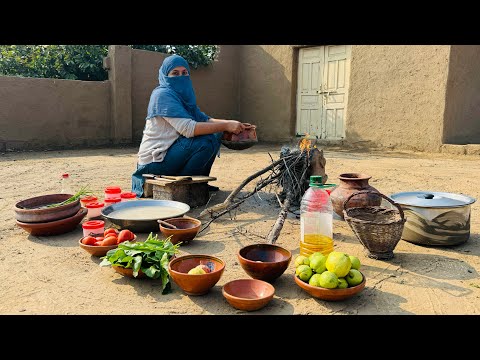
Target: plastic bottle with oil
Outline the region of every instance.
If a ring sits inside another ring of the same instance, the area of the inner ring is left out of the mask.
[[[333,208],[329,193],[332,188],[333,184],[322,185],[322,176],[311,176],[309,186],[302,198],[300,210],[301,233],[300,244],[300,255],[309,256],[316,251],[326,255],[333,251],[334,246],[333,241]]]

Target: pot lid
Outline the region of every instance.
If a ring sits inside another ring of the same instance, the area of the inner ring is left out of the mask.
[[[421,191],[417,191],[415,192],[403,192],[392,194],[390,197],[396,202],[401,205],[436,208],[453,207],[460,207],[474,203],[476,199],[465,195],[445,192]]]

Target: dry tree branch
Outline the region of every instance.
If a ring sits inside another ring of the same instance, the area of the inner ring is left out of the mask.
[[[247,178],[234,190],[228,196],[223,203],[215,205],[202,211],[198,217],[201,218],[209,214],[211,217],[215,213],[221,212],[229,207],[233,202],[234,197],[249,183],[254,179],[263,174],[273,169],[283,161],[283,158],[274,162],[265,168],[258,171]]]
[[[283,147],[281,152],[281,156],[279,160],[273,161],[272,155],[268,154],[273,162],[270,165],[248,177],[233,191],[229,195],[223,203],[215,205],[202,211],[199,217],[210,215],[211,219],[204,225],[200,232],[204,231],[212,222],[227,213],[236,208],[247,199],[256,194],[264,187],[274,184],[278,187],[282,187],[282,194],[275,193],[281,209],[275,223],[266,238],[268,242],[273,244],[277,240],[285,222],[290,206],[298,206],[300,202],[304,192],[308,186],[308,179],[310,175],[323,175],[326,182],[325,165],[326,161],[323,155],[323,151],[316,149],[304,151],[304,149]],[[254,190],[240,197],[236,197],[244,187],[253,180],[260,177],[256,185]],[[260,176],[269,171],[271,171],[269,175],[264,179]]]

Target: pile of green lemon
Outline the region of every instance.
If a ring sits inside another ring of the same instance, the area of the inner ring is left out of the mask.
[[[316,252],[307,257],[299,254],[295,259],[296,272],[296,276],[303,281],[313,286],[331,289],[342,289],[359,285],[363,280],[363,275],[359,270],[361,265],[360,260],[356,257],[342,252],[334,251],[325,256],[320,252]]]

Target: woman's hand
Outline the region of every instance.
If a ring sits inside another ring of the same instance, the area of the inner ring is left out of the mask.
[[[227,124],[226,129],[225,131],[230,132],[236,134],[238,134],[246,128],[245,124],[243,124],[235,120],[229,120]]]

